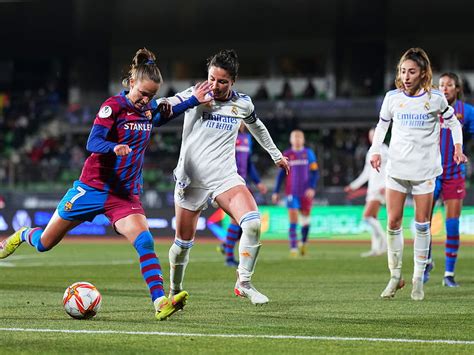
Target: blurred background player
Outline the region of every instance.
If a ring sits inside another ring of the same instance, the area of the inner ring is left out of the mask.
[[[454,116],[454,111],[442,93],[432,88],[432,71],[430,61],[425,51],[420,48],[411,48],[405,52],[399,61],[395,82],[397,89],[387,92],[380,111],[380,118],[376,128],[371,149],[371,166],[379,171],[381,166],[381,148],[387,131],[392,121],[392,130],[387,167],[386,194],[388,221],[387,231],[388,263],[391,278],[381,295],[382,298],[392,298],[397,290],[405,286],[401,273],[404,240],[401,227],[405,202],[408,193],[412,193],[415,207],[414,270],[412,279],[413,287],[410,298],[417,301],[424,300],[423,277],[428,258],[429,248],[431,240],[430,221],[436,177],[442,173],[439,140],[440,118],[444,118],[444,123],[451,128],[455,148],[453,153],[455,162],[460,163],[466,159],[462,152],[462,130],[458,120]]]
[[[267,193],[267,186],[262,182],[254,164],[253,163],[251,158],[252,152],[252,138],[251,134],[247,132],[245,124],[242,122],[240,126],[236,142],[236,153],[237,173],[245,180],[248,186],[252,181],[262,195]],[[227,230],[226,241],[221,245],[220,249],[225,256],[225,265],[232,267],[237,267],[239,262],[235,259],[234,252],[235,245],[241,236],[242,230],[239,225],[238,222],[231,217],[231,220]]]
[[[184,121],[180,156],[174,174],[176,181],[175,191],[176,233],[175,240],[169,251],[170,267],[171,295],[181,293],[186,266],[189,261],[190,250],[193,245],[198,220],[202,210],[207,208],[208,200],[215,202],[230,216],[239,223],[243,233],[239,244],[239,264],[237,270],[237,278],[234,290],[235,295],[248,298],[255,305],[268,303],[268,297],[255,289],[251,282],[260,248],[260,237],[261,221],[256,202],[247,187],[244,180],[237,172],[235,153],[235,147],[240,125],[243,121],[251,133],[272,158],[276,165],[288,172],[289,168],[287,160],[277,148],[266,128],[256,115],[251,98],[232,89],[238,74],[239,63],[235,50],[223,50],[207,59],[208,81],[211,87],[213,100],[209,103],[186,111]],[[173,104],[187,100],[194,90],[190,88],[168,99]]]
[[[0,260],[14,252],[18,246],[24,242],[42,252],[50,250],[61,241],[68,231],[86,221],[92,221],[95,216],[103,213],[108,217],[117,232],[127,238],[138,253],[142,275],[149,289],[158,320],[163,320],[184,306],[188,295],[185,290],[169,299],[165,296],[160,262],[154,251],[154,243],[139,196],[143,185],[142,172],[145,151],[149,143],[153,126],[159,126],[193,106],[206,101],[204,97],[209,92],[209,85],[205,83],[198,85],[188,99],[171,108],[168,103],[157,105],[153,99],[162,84],[162,77],[154,54],[146,49],[140,49],[136,53],[129,70],[129,74],[124,80],[124,86],[130,89],[106,100],[102,105],[95,119],[87,144],[87,150],[92,153],[86,160],[79,180],[75,181],[72,188],[65,194],[45,229],[24,227],[20,229],[0,244]]]
[[[316,156],[312,149],[305,147],[305,137],[303,131],[299,130],[293,130],[290,135],[291,149],[286,150],[283,154],[288,158],[291,170],[286,179],[285,193],[287,201],[288,212],[290,225],[289,230],[290,254],[293,257],[298,255],[298,240],[297,235],[299,214],[301,214],[301,241],[299,244],[300,255],[305,255],[307,251],[306,248],[310,226],[310,217],[311,209],[319,176],[318,166]],[[285,176],[282,170],[277,176],[274,191],[272,195],[272,200],[275,204],[279,202],[279,192]]]
[[[386,238],[385,233],[378,218],[378,214],[380,209],[381,204],[385,204],[385,194],[386,162],[388,155],[388,145],[382,144],[380,151],[382,160],[382,164],[379,170],[372,169],[370,162],[371,155],[369,151],[367,153],[363,170],[359,176],[347,186],[343,190],[348,193],[358,189],[368,181],[366,200],[363,216],[364,220],[370,227],[371,239],[371,250],[360,255],[363,257],[378,256],[383,255],[386,251]],[[375,129],[370,129],[368,135],[370,144],[372,144]]]
[[[442,284],[448,287],[459,287],[458,283],[454,279],[458,251],[460,244],[459,221],[462,209],[463,201],[466,194],[465,187],[465,164],[458,164],[454,161],[452,153],[454,149],[451,136],[452,136],[450,128],[441,120],[441,131],[440,142],[441,160],[443,168],[443,173],[437,177],[434,195],[434,203],[441,197],[444,203],[446,219],[445,221],[446,231],[445,254],[445,271]],[[463,89],[462,82],[457,74],[448,72],[441,75],[439,82],[439,89],[445,96],[450,106],[454,107],[455,115],[463,127],[465,133],[474,134],[474,107],[462,101],[463,99]],[[431,258],[431,245],[430,247],[429,262],[426,268],[424,276],[424,282],[428,281],[433,265]]]

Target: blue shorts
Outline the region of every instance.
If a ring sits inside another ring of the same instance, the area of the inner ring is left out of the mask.
[[[288,195],[287,198],[287,208],[292,209],[298,209],[305,212],[310,212],[312,205],[312,199],[309,199],[304,196],[301,197],[293,195]]]
[[[65,220],[74,221],[92,221],[98,214],[105,214],[107,218],[111,221],[112,225],[120,219],[132,214],[145,214],[138,196],[137,195],[125,196],[117,195],[109,192],[96,189],[85,184],[80,181],[75,181],[72,188],[64,195],[57,208],[59,216]]]

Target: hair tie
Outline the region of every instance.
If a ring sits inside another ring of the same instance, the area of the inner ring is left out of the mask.
[[[155,64],[155,61],[151,59],[150,59],[144,64]]]

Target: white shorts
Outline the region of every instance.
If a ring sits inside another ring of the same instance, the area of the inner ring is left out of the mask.
[[[391,177],[392,176],[387,176],[386,184],[386,188],[398,191],[406,194],[410,193],[413,195],[419,195],[433,193],[435,188],[435,182],[436,178],[429,179],[420,181],[406,180],[399,179]]]
[[[382,204],[385,204],[385,192],[381,192],[380,190],[368,190],[367,193],[366,198],[366,202],[374,201],[378,201]]]
[[[193,211],[197,211],[207,209],[209,200],[213,204],[216,197],[228,190],[239,185],[246,185],[246,184],[243,178],[237,174],[236,174],[219,184],[217,184],[215,189],[189,186],[184,189],[180,189],[177,184],[175,185],[174,198],[176,204],[181,207]]]

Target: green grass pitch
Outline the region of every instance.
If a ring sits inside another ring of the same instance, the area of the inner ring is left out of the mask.
[[[474,246],[461,246],[456,278],[462,287],[451,290],[441,286],[444,260],[442,246],[435,246],[434,253],[437,264],[425,289],[425,301],[417,302],[410,300],[413,245],[405,245],[404,272],[407,285],[393,300],[381,300],[379,296],[389,278],[385,257],[362,259],[359,255],[369,244],[316,242],[310,245],[309,256],[290,260],[287,244],[264,243],[254,278],[255,286],[270,297],[270,304],[256,308],[247,300],[232,296],[236,271],[223,265],[223,258],[216,250],[217,243],[198,243],[192,250],[184,287],[190,294],[188,305],[165,322],[156,322],[146,286],[139,273],[138,260],[132,247],[125,243],[61,244],[48,253],[40,254],[24,244],[14,255],[0,263],[0,353],[187,353],[191,354],[230,353],[236,354],[299,353],[342,353],[395,352],[474,353]],[[97,286],[103,297],[102,309],[93,320],[74,320],[64,312],[61,302],[65,287],[77,281],[88,281]],[[155,245],[162,262],[166,290],[168,286],[168,268],[167,255],[171,241]],[[56,330],[113,331],[117,333],[68,333],[48,332],[44,329]],[[406,339],[438,340],[457,340],[465,343],[407,342]],[[249,337],[216,337],[216,335],[245,335]],[[160,332],[173,334],[138,334],[134,332]],[[12,331],[13,328],[37,330],[33,331]],[[281,338],[258,337],[276,335],[286,336]],[[393,341],[373,341],[388,337]],[[308,336],[302,338],[288,336]]]

